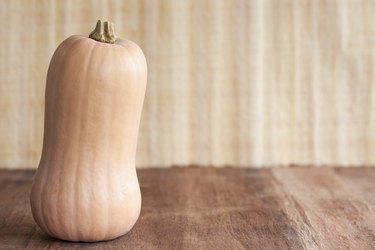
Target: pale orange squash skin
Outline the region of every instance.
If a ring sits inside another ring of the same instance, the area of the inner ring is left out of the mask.
[[[52,236],[63,240],[91,242],[114,239],[128,232],[138,219],[141,207],[141,195],[135,167],[136,144],[147,79],[147,67],[145,58],[140,48],[134,42],[119,39],[113,44],[104,43],[82,36],[72,36],[64,41],[57,49],[53,56],[48,70],[45,100],[45,126],[42,157],[33,184],[30,198],[33,217],[42,230]]]

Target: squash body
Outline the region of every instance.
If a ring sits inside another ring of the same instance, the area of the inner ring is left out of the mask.
[[[42,230],[52,236],[63,240],[91,242],[114,239],[126,233],[132,228],[139,216],[141,205],[141,195],[136,172],[135,161],[137,138],[147,79],[147,67],[145,58],[140,48],[134,42],[119,39],[113,44],[102,43],[83,36],[72,36],[64,41],[55,51],[48,70],[45,100],[45,126],[42,154],[31,192],[30,200],[33,217]]]

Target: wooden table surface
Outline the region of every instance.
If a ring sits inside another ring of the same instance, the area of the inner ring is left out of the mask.
[[[141,249],[287,249],[375,249],[375,168],[314,168],[300,167],[265,169],[209,168],[189,167],[188,168],[152,169],[138,171],[143,199],[141,215],[133,230],[128,234],[112,241],[95,243],[71,243],[53,239],[44,234],[33,221],[29,205],[29,194],[34,172],[30,170],[0,170],[0,249],[82,248]]]

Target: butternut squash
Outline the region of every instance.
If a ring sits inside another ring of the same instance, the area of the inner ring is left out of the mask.
[[[45,97],[45,115],[43,147],[41,158],[32,188],[30,200],[33,217],[42,230],[51,236],[64,240],[90,242],[114,239],[128,232],[138,219],[141,207],[141,195],[135,167],[136,146],[139,126],[147,79],[147,66],[143,52],[135,43],[124,39],[117,39],[111,23],[98,21],[96,28],[88,37],[77,35],[69,37],[59,45],[52,58],[48,70]]]

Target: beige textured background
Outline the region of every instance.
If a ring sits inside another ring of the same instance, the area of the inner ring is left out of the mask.
[[[98,18],[113,21],[118,35],[135,41],[144,49],[149,65],[149,80],[141,126],[137,157],[139,166],[164,166],[188,164],[254,166],[269,166],[290,164],[347,165],[375,165],[375,1],[252,0],[136,1],[56,1],[2,0],[0,4],[0,130],[0,167],[36,167],[41,150],[43,131],[44,90],[47,67],[54,50],[63,39],[73,34],[89,34]]]

